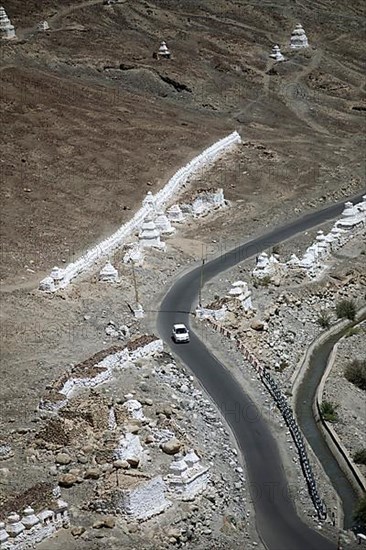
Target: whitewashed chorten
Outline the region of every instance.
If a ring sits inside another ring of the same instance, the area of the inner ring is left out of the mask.
[[[270,55],[271,58],[275,59],[275,61],[280,62],[285,60],[285,59],[280,50],[280,48],[278,45],[274,45],[272,49],[272,53]]]
[[[0,6],[0,33],[1,39],[11,39],[16,38],[14,26],[11,23],[11,22],[6,13],[4,7]]]
[[[309,46],[307,37],[303,28],[301,24],[297,24],[291,35],[290,42],[290,47],[293,49],[297,49],[306,48]]]
[[[169,59],[171,56],[171,54],[167,46],[165,41],[161,42],[158,52],[158,57],[163,58]]]

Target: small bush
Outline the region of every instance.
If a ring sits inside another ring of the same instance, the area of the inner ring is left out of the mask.
[[[361,331],[360,327],[352,327],[346,332],[345,337],[347,338],[352,336],[355,335],[359,334]]]
[[[336,309],[337,317],[340,318],[346,318],[353,321],[355,319],[356,311],[356,306],[354,301],[345,299],[343,300],[342,300],[336,304]]]
[[[366,448],[359,449],[361,450],[356,451],[353,457],[354,462],[357,464],[361,464],[366,465]]]
[[[271,277],[267,275],[267,276],[264,277],[260,279],[257,279],[256,282],[257,286],[261,286],[268,287],[271,282]]]
[[[330,422],[337,422],[338,420],[338,414],[336,411],[339,406],[339,405],[329,401],[323,401],[321,407],[321,414],[324,420]]]
[[[366,492],[360,499],[354,514],[354,518],[360,527],[365,528],[366,528]]]
[[[280,245],[279,244],[272,246],[272,254],[279,254],[281,249]]]
[[[362,390],[366,391],[366,359],[364,360],[355,360],[346,366],[344,374],[347,380],[355,385]]]
[[[317,319],[317,323],[319,324],[321,328],[329,328],[330,324],[330,314],[325,310],[321,310],[319,315]]]

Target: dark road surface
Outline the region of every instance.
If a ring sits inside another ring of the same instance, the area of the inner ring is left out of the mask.
[[[157,322],[160,335],[199,380],[224,415],[233,432],[246,463],[250,491],[255,508],[257,529],[263,541],[269,550],[336,550],[336,545],[311,529],[299,519],[289,496],[286,475],[281,461],[277,444],[266,422],[250,399],[226,367],[213,356],[192,330],[190,344],[174,344],[170,338],[173,323],[185,323],[188,327],[190,313],[196,306],[201,276],[201,265],[177,280],[170,289],[161,304]],[[344,206],[344,201],[313,213],[250,241],[205,264],[204,275],[205,282],[240,262],[298,234],[336,217],[342,212]],[[350,200],[359,203],[364,192]]]

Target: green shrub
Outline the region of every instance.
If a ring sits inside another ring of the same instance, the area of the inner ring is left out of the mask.
[[[339,406],[339,405],[329,401],[323,401],[321,405],[321,414],[324,420],[330,422],[337,422],[339,418],[338,419],[338,415],[336,411]]]
[[[354,320],[355,319],[356,311],[356,306],[354,301],[345,299],[343,300],[342,300],[336,304],[336,309],[337,317],[340,318],[346,318],[350,320]]]
[[[355,452],[353,459],[355,463],[360,464],[366,465],[366,448],[362,448]]]
[[[355,335],[359,334],[361,331],[360,327],[352,327],[346,332],[345,337],[347,338],[352,336]]]
[[[325,310],[321,310],[319,315],[317,319],[317,323],[322,327],[320,328],[329,328],[330,324],[330,314]]]
[[[272,254],[279,254],[281,249],[280,245],[279,244],[272,246]]]
[[[366,391],[366,359],[362,360],[355,360],[346,366],[344,374],[347,380],[355,385],[362,390]]]
[[[354,514],[354,518],[360,527],[366,528],[366,492],[360,499]]]
[[[260,286],[268,287],[271,282],[271,277],[267,275],[268,276],[262,277],[264,278],[258,279],[257,278],[256,283],[259,287]]]

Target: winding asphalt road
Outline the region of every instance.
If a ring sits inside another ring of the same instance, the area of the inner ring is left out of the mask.
[[[281,461],[277,444],[265,420],[258,411],[255,405],[231,373],[205,346],[192,330],[190,344],[174,344],[171,339],[171,331],[173,323],[182,322],[189,326],[189,317],[196,304],[201,277],[201,265],[179,278],[169,290],[161,304],[157,320],[158,330],[163,339],[196,376],[224,415],[236,438],[239,447],[244,456],[248,473],[250,491],[255,508],[257,528],[261,538],[269,550],[335,550],[336,546],[303,523],[297,515],[289,493],[286,475]],[[250,241],[205,264],[204,273],[204,282],[208,281],[236,264],[296,235],[336,217],[342,212],[344,206],[343,202],[312,213]],[[359,202],[362,198],[363,193],[350,199],[354,202]]]

